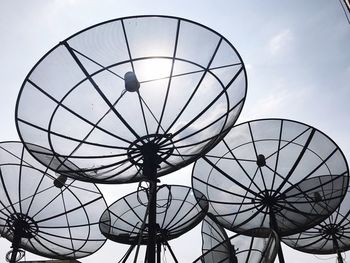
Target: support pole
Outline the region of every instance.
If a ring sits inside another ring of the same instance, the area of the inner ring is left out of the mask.
[[[332,235],[333,243],[334,247],[337,253],[337,257],[338,263],[344,263],[341,253],[339,249],[339,245],[337,241],[337,239],[335,235],[335,234]]]
[[[147,249],[148,251],[148,263],[155,263],[156,242],[156,191],[157,185],[156,181],[151,181],[150,184],[149,200],[150,206],[148,220],[148,236],[149,234],[148,241]]]
[[[278,243],[278,258],[280,263],[285,263],[284,257],[281,244],[280,237],[278,229],[278,227],[275,216],[272,210],[272,208],[270,208],[270,225],[271,229],[275,231],[277,233]]]
[[[156,218],[157,212],[157,208],[156,204],[157,200],[157,168],[159,164],[159,158],[157,154],[158,146],[150,142],[143,145],[141,150],[143,157],[143,174],[149,181],[149,187],[148,200],[149,204],[148,219],[148,233],[147,256],[147,263],[156,263],[155,259],[156,251],[156,245],[157,225]]]
[[[147,246],[146,250],[144,262],[147,263],[148,263],[148,260],[149,256],[148,258],[149,251]]]
[[[338,263],[344,263],[341,253],[338,249],[337,251],[337,255]]]
[[[161,243],[159,242],[157,242],[157,263],[161,263]]]
[[[20,245],[21,237],[21,230],[17,227],[15,226],[14,234],[14,238],[12,242],[12,252],[11,256],[10,263],[16,263],[16,261],[18,250]]]

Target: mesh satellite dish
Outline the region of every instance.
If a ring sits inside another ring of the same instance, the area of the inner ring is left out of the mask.
[[[8,254],[9,262],[16,262],[22,255],[20,248],[45,257],[61,259],[74,259],[88,256],[95,252],[105,243],[106,239],[100,232],[98,226],[100,216],[107,206],[101,193],[95,185],[66,178],[58,176],[35,161],[24,148],[20,142],[1,142],[0,147],[0,234],[12,242],[12,251]]]
[[[196,199],[192,189],[188,187],[175,185],[162,185],[157,188],[157,199],[156,220],[157,224],[156,231],[157,255],[159,263],[162,244],[170,250],[175,261],[177,262],[175,254],[173,253],[168,241],[178,237],[185,233],[197,225],[205,217],[208,207],[208,203],[205,197]],[[102,233],[109,239],[117,242],[132,245],[122,260],[125,262],[134,248],[137,247],[137,252],[134,259],[137,261],[139,245],[148,245],[149,239],[148,208],[149,196],[146,189],[141,189],[123,197],[111,205],[102,215],[100,221],[100,228]],[[196,197],[200,197],[201,193],[196,193]]]
[[[289,120],[279,119],[262,119],[248,122],[235,126],[222,142],[194,164],[192,182],[193,188],[201,192],[209,199],[209,212],[213,214],[217,221],[226,228],[240,233],[257,228],[272,228],[280,237],[297,233],[311,227],[329,216],[337,207],[343,199],[348,187],[348,166],[342,152],[330,138],[316,129],[305,124]],[[284,262],[281,250],[279,253],[280,261]]]
[[[225,230],[208,215],[203,221],[202,226],[202,255],[193,262],[196,263],[218,263],[216,262],[225,263],[252,262],[266,263],[273,262],[276,257],[279,244],[277,236],[273,231],[267,229],[263,230],[259,229],[255,231],[254,236],[249,236],[240,234],[236,234],[229,238],[228,238]],[[252,230],[248,235],[252,235]]]
[[[233,262],[233,253],[230,241],[224,228],[212,219],[212,216],[209,212],[202,222],[201,235],[202,233],[202,255],[207,255],[200,259],[204,262]]]
[[[176,170],[192,162],[216,143],[236,121],[244,103],[246,94],[246,73],[242,60],[233,46],[220,34],[200,24],[180,18],[161,16],[140,16],[123,18],[109,21],[93,26],[75,34],[60,43],[51,50],[35,65],[26,78],[21,88],[16,107],[16,121],[19,134],[27,149],[41,162],[56,171],[77,179],[103,183],[123,183],[139,180],[142,175],[141,169],[144,165],[146,152],[153,154],[157,165],[157,177]],[[43,152],[31,148],[31,142],[50,150]]]
[[[247,84],[245,67],[237,51],[223,36],[203,25],[181,18],[165,16],[138,16],[112,20],[88,28],[64,40],[47,53],[34,67],[27,76],[21,88],[16,107],[16,125],[21,139],[30,153],[42,163],[60,174],[76,179],[101,183],[125,183],[143,180],[150,181],[149,200],[150,235],[154,238],[148,243],[151,248],[149,262],[155,262],[156,204],[157,178],[174,171],[194,161],[218,143],[234,124],[238,117],[245,101]],[[42,151],[31,147],[32,142],[48,150]]]
[[[341,204],[332,215],[317,225],[303,232],[294,235],[283,237],[282,241],[289,246],[303,252],[315,254],[337,254],[338,263],[343,263],[344,261],[341,253],[350,250],[350,228],[349,224],[350,220],[350,196],[347,194]]]

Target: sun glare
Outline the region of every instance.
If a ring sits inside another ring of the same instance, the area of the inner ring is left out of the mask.
[[[146,59],[135,63],[135,72],[139,81],[141,82],[146,81],[159,79],[166,78],[170,76],[172,60],[168,59],[158,58],[153,58],[151,59]]]

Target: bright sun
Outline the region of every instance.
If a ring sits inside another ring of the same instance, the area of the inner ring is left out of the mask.
[[[141,82],[150,80],[154,80],[169,77],[170,75],[172,61],[171,59],[159,58],[154,58],[150,59],[147,59],[139,61],[138,61],[134,64],[135,68],[135,72],[139,81]]]

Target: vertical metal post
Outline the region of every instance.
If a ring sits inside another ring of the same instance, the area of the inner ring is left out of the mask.
[[[148,263],[155,263],[156,242],[156,194],[157,182],[155,181],[151,181],[150,183],[150,187],[149,198],[150,206],[148,220],[148,236],[149,234],[147,247],[148,253]]]
[[[156,218],[157,212],[156,214],[157,191],[157,170],[159,159],[157,155],[158,146],[152,143],[148,143],[143,145],[141,150],[143,157],[143,174],[149,181],[150,186],[149,187],[149,193],[148,200],[149,204],[148,219],[148,228],[147,261],[149,263],[156,263],[155,259],[156,249],[156,237],[157,231],[156,227],[157,225]]]
[[[339,249],[339,245],[337,241],[337,239],[334,233],[332,236],[332,238],[334,247],[337,253],[337,257],[338,263],[344,263],[341,253]]]
[[[274,211],[273,213],[272,208],[270,208],[270,214],[269,212],[270,221],[270,225],[271,229],[275,231],[277,233],[278,245],[278,258],[280,263],[285,263],[284,257],[281,245],[280,237],[278,229],[278,227],[275,216]]]
[[[342,256],[339,250],[337,250],[337,255],[338,263],[344,263]]]
[[[159,242],[157,242],[157,263],[161,263],[161,243]]]
[[[21,237],[21,233],[22,231],[15,226],[14,234],[14,238],[12,242],[12,246],[11,246],[13,250],[12,251],[10,262],[11,263],[15,263],[18,251],[20,245]]]

